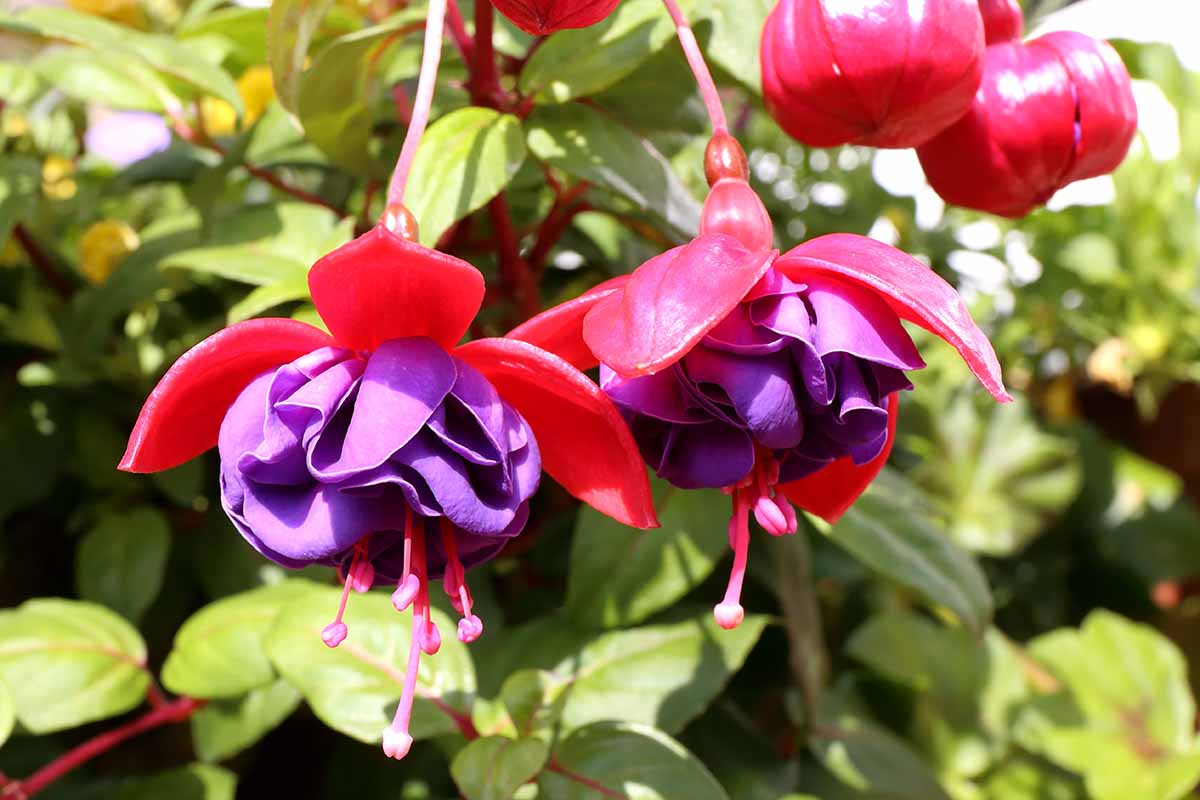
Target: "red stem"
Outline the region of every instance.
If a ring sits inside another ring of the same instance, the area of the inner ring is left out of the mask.
[[[503,192],[489,202],[488,208],[495,230],[501,276],[512,294],[521,322],[533,316],[540,310],[540,299],[537,284],[529,263],[522,258],[519,251],[519,243],[515,230],[510,209]]]
[[[502,92],[499,79],[493,40],[494,36],[494,10],[491,2],[475,2],[475,32],[471,65],[471,94],[477,104],[495,107]]]
[[[126,724],[100,734],[64,754],[23,781],[18,781],[8,784],[0,795],[17,798],[29,798],[39,793],[64,775],[125,741],[142,733],[167,724],[179,723],[186,720],[197,710],[205,705],[205,701],[187,697],[180,697],[175,700],[151,710],[142,716]]]
[[[471,38],[466,29],[463,16],[456,0],[449,0],[447,7],[446,25],[454,43],[465,63],[471,64],[473,46]]]
[[[587,777],[574,772],[561,765],[556,759],[551,759],[546,766],[547,770],[560,774],[572,781],[580,784],[605,797],[618,798],[626,798],[627,796],[621,792],[617,791]]]
[[[46,253],[28,231],[20,222],[13,226],[13,236],[25,251],[35,267],[58,294],[64,298],[69,298],[75,293],[75,286],[59,272],[53,260]]]

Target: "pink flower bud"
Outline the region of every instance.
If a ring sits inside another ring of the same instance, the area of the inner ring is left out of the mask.
[[[723,178],[714,183],[704,206],[699,231],[701,235],[721,233],[732,236],[752,251],[770,250],[773,245],[773,226],[770,217],[761,200],[744,179]]]
[[[975,0],[862,0],[852,3],[829,0],[780,0],[768,19],[763,32],[761,55],[764,100],[770,113],[787,133],[806,145],[824,147],[853,143],[888,148],[908,148],[925,142],[956,121],[968,109],[982,76],[984,41],[982,18]]]
[[[587,27],[607,17],[618,5],[619,0],[491,0],[494,6],[521,29],[533,35],[546,35],[562,29]]]
[[[991,45],[996,43],[1020,39],[1023,29],[1023,19],[1021,9],[1017,0],[978,0],[984,26],[986,44]]]

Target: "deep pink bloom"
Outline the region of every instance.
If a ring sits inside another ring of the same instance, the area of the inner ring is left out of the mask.
[[[987,45],[1019,39],[1023,29],[1023,18],[1021,9],[1017,0],[979,0],[979,6],[984,25],[985,38]]]
[[[928,140],[964,114],[981,80],[984,43],[982,20],[975,0],[864,0],[852,4],[830,0],[779,0],[763,30],[761,49],[763,96],[768,110],[785,131],[802,143],[823,148],[850,143],[889,148],[911,148]]]
[[[609,15],[618,6],[619,0],[491,0],[494,6],[521,29],[533,35],[546,35],[562,29],[587,27],[600,21]]]
[[[612,281],[519,327],[510,334],[562,354],[582,369],[600,364],[602,384],[627,416],[644,455],[661,476],[681,487],[722,486],[733,498],[729,534],[736,559],[725,598],[714,611],[720,625],[732,628],[743,619],[739,596],[744,575],[751,511],[764,529],[776,536],[797,531],[793,504],[834,522],[866,488],[885,463],[894,438],[898,391],[911,387],[903,372],[924,366],[899,320],[915,322],[953,345],[983,385],[1001,402],[1009,401],[993,349],[952,287],[919,261],[878,241],[844,233],[809,240],[781,256],[763,244],[770,241],[769,222],[759,200],[741,178],[725,177],[730,184],[709,196],[699,237],[650,260],[625,279]]]
[[[1021,217],[1048,200],[1057,190],[1074,181],[1106,174],[1120,165],[1136,133],[1137,117],[1130,78],[1118,54],[1105,42],[1074,32],[1052,32],[1028,42],[1002,41],[987,47],[985,75],[969,111],[963,118],[917,150],[930,184],[947,202],[1010,217]]]
[[[379,582],[396,586],[392,601],[399,611],[413,605],[414,623],[409,665],[395,721],[384,733],[384,751],[400,759],[412,744],[408,729],[420,653],[435,654],[441,638],[429,614],[429,583],[439,577],[461,617],[457,636],[471,642],[483,632],[465,580],[465,570],[496,555],[523,528],[542,467],[572,494],[623,523],[643,528],[656,526],[650,489],[637,447],[618,410],[589,379],[565,361],[524,341],[486,338],[459,345],[485,294],[483,276],[468,263],[407,241],[381,225],[319,260],[308,274],[313,302],[331,333],[291,319],[256,319],[230,326],[196,345],[171,367],[145,402],[120,467],[131,472],[168,469],[220,444],[222,504],[238,530],[260,553],[289,568],[318,563],[339,567],[345,586],[336,618],[322,633],[325,643],[336,648],[347,636],[343,615],[350,590],[366,591]]]

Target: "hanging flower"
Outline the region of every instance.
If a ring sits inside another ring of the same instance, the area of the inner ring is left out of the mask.
[[[138,473],[167,469],[218,445],[222,506],[242,536],[265,557],[290,569],[318,563],[338,568],[345,585],[338,610],[321,637],[332,648],[348,636],[343,616],[350,592],[387,584],[398,611],[413,606],[414,630],[401,703],[382,741],[389,756],[403,758],[412,742],[408,730],[420,653],[436,653],[441,637],[430,616],[429,584],[439,578],[459,614],[458,639],[470,643],[482,633],[483,623],[473,611],[464,571],[495,556],[524,526],[543,468],[571,493],[627,525],[656,526],[648,483],[636,447],[617,410],[593,383],[561,359],[521,341],[485,338],[456,347],[481,304],[485,282],[468,263],[409,242],[382,225],[319,260],[308,274],[316,308],[332,334],[291,319],[256,319],[228,327],[196,345],[175,363],[146,400],[120,468]]]
[[[644,457],[660,476],[681,488],[720,487],[732,496],[733,510],[728,529],[735,562],[724,600],[713,610],[720,626],[734,628],[743,618],[740,594],[746,566],[750,513],[770,534],[784,535],[798,530],[793,504],[833,522],[856,500],[883,467],[894,439],[898,392],[912,387],[905,373],[925,366],[900,321],[906,318],[954,345],[982,384],[1001,402],[1008,402],[993,349],[952,287],[919,261],[879,241],[848,234],[827,235],[804,243],[781,255],[770,249],[770,223],[760,201],[736,169],[717,173],[698,237],[645,263],[626,278],[610,282],[519,327],[510,334],[562,354],[582,369],[600,362],[602,386],[625,413]]]
[[[1011,217],[1024,216],[1072,181],[1108,174],[1122,162],[1136,132],[1137,116],[1130,78],[1118,54],[1107,43],[1070,30],[1053,32],[1024,43],[1015,40],[1021,34],[1020,15],[1000,2],[985,5],[990,25],[983,81],[966,115],[917,151],[931,186],[949,203]]]
[[[984,44],[983,28],[976,0],[870,0],[848,3],[831,0],[779,0],[764,26],[761,45],[763,95],[767,109],[787,133],[808,146],[827,147],[850,143],[889,148],[911,148],[933,137],[965,113],[980,82]]]
[[[562,29],[589,27],[607,17],[618,6],[619,0],[491,0],[496,9],[527,33],[539,36],[546,35]]]

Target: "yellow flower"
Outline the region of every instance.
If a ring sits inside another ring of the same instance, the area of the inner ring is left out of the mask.
[[[1087,361],[1087,374],[1096,383],[1104,384],[1121,394],[1127,394],[1132,390],[1134,379],[1129,363],[1133,352],[1129,344],[1122,338],[1114,337],[1103,342],[1093,350]]]
[[[17,138],[25,135],[29,130],[28,122],[26,116],[15,109],[9,108],[3,116],[3,135],[8,138]]]
[[[123,221],[112,219],[106,219],[91,225],[80,239],[81,272],[93,285],[105,282],[122,260],[139,246],[139,239],[135,231]]]
[[[70,7],[78,11],[107,19],[130,27],[141,28],[145,26],[145,19],[142,9],[136,0],[69,0]]]
[[[61,200],[71,199],[76,193],[78,187],[73,177],[75,169],[73,161],[58,155],[49,155],[44,162],[42,169],[42,190],[44,195],[52,199]]]
[[[8,267],[20,265],[25,262],[25,253],[14,237],[10,237],[0,249],[0,267]]]
[[[245,116],[242,124],[247,127],[255,122],[262,114],[275,97],[271,68],[265,65],[255,65],[246,70],[237,81],[237,86],[245,107]]]
[[[1053,379],[1045,386],[1042,398],[1042,404],[1043,410],[1048,420],[1053,423],[1063,423],[1078,419],[1079,411],[1075,393],[1074,379],[1068,374],[1063,374]]]
[[[237,120],[236,111],[232,105],[226,101],[212,96],[204,96],[199,103],[201,119],[204,131],[210,136],[219,136],[231,134],[236,130]]]

